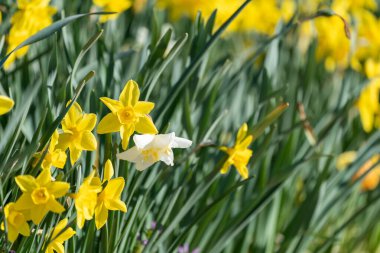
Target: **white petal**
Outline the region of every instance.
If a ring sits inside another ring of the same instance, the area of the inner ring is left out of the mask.
[[[173,166],[174,164],[174,155],[172,150],[170,149],[167,150],[167,151],[160,154],[160,160],[164,162],[167,165]]]
[[[170,144],[173,140],[175,138],[175,134],[174,133],[170,133],[168,134],[160,134],[155,136],[154,140],[151,144],[150,146],[155,147],[153,148],[165,149],[170,146]]]
[[[136,169],[140,171],[142,171],[153,165],[156,162],[151,161],[141,160],[140,161],[136,163]]]
[[[155,139],[155,135],[149,134],[145,134],[141,135],[135,134],[133,137],[133,139],[136,145],[139,149],[143,149],[148,145]]]
[[[171,147],[174,148],[187,148],[191,146],[192,145],[192,141],[184,138],[175,137],[172,143],[171,142]]]
[[[120,153],[117,154],[117,158],[122,160],[126,160],[132,162],[136,162],[140,160],[139,157],[141,153],[141,151],[135,146],[131,148],[124,152]]]

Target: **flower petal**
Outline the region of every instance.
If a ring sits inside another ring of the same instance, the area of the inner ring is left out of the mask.
[[[79,122],[77,127],[78,131],[82,131],[85,130],[90,131],[95,127],[97,119],[96,114],[90,113],[88,114],[84,114],[82,119]]]
[[[248,130],[248,125],[245,123],[243,123],[243,124],[239,129],[237,134],[236,143],[240,143],[244,138],[247,134]]]
[[[114,174],[114,170],[113,167],[112,162],[108,159],[105,164],[103,176],[103,182],[106,181],[110,180]]]
[[[47,206],[49,209],[51,211],[55,213],[61,213],[66,210],[65,209],[60,203],[53,198],[50,198],[50,199]]]
[[[64,166],[66,162],[67,158],[67,156],[65,152],[59,149],[55,151],[52,156],[53,158],[52,164],[54,167],[62,169]]]
[[[100,100],[114,113],[115,113],[120,109],[122,108],[122,103],[116,100],[105,97],[101,97]]]
[[[96,150],[97,146],[97,141],[94,135],[89,131],[84,131],[82,134],[81,138],[81,142],[80,145],[81,149],[86,150],[87,150],[91,151]]]
[[[116,114],[112,113],[109,113],[102,119],[98,125],[97,129],[97,133],[99,134],[103,134],[115,132],[119,132],[120,130],[121,125],[119,120]]]
[[[82,150],[79,149],[74,146],[71,146],[69,147],[70,151],[70,159],[71,165],[74,165],[77,160],[78,162],[78,160],[80,157]]]
[[[52,182],[47,185],[47,189],[49,192],[49,193],[53,194],[55,198],[59,198],[65,195],[68,191],[70,187],[70,184],[65,182]]]
[[[143,149],[151,143],[155,139],[155,135],[149,134],[145,134],[141,135],[135,134],[133,137],[135,144],[139,149]]]
[[[125,160],[131,162],[137,162],[138,158],[141,154],[141,153],[137,147],[135,146],[131,148],[124,152],[120,153],[117,154],[117,158],[121,160]]]
[[[161,154],[160,155],[160,160],[164,162],[165,164],[169,166],[173,166],[174,164],[174,155],[172,149],[168,149],[170,150],[167,150]]]
[[[15,177],[15,180],[17,184],[23,193],[24,192],[30,192],[37,187],[37,183],[34,177],[33,177],[29,175],[22,175]]]
[[[70,108],[68,112],[64,118],[61,124],[62,124],[62,128],[64,131],[73,127],[74,126],[76,126],[77,122],[82,116],[82,110],[80,106],[77,102],[74,102],[72,106]],[[68,101],[67,105],[65,106],[68,106],[71,101]]]
[[[134,111],[141,114],[149,114],[153,109],[155,105],[155,104],[151,102],[139,101],[134,105]]]
[[[125,86],[119,97],[119,101],[125,106],[134,106],[137,102],[139,99],[140,95],[140,91],[138,85],[135,81],[131,80],[129,80]]]
[[[107,200],[104,205],[105,205],[108,210],[119,211],[126,212],[127,210],[126,206],[124,202],[118,199],[109,199],[111,200]]]
[[[58,142],[55,148],[58,149],[60,149],[64,151],[69,147],[72,141],[72,137],[73,137],[71,133],[63,133],[59,135]]]
[[[14,105],[14,101],[8,97],[0,95],[0,115],[2,115],[9,112],[13,107]]]
[[[139,116],[139,120],[136,125],[136,131],[142,134],[157,134],[158,132],[152,120],[149,116],[145,115],[144,115],[140,117]]]
[[[42,170],[42,171],[36,179],[36,181],[40,186],[44,186],[49,184],[51,181],[51,174],[50,169],[46,170]]]
[[[106,209],[103,203],[95,209],[95,221],[96,227],[98,230],[105,225],[108,218],[108,212],[107,207]]]
[[[120,129],[120,133],[122,140],[122,148],[125,150],[128,146],[131,135],[133,134],[135,130],[135,126],[131,124],[127,125],[122,125]]]
[[[174,139],[171,145],[172,148],[187,148],[191,146],[192,145],[192,141],[187,139],[178,137],[174,137]]]

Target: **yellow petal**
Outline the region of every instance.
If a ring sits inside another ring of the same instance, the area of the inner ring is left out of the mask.
[[[221,174],[226,174],[228,172],[229,168],[231,165],[227,160],[223,165],[223,166],[220,171]]]
[[[105,164],[104,171],[103,180],[104,181],[102,182],[107,181],[111,179],[114,173],[114,171],[113,167],[112,162],[108,159]]]
[[[68,220],[67,218],[66,218],[62,220],[58,222],[58,223],[55,227],[52,234],[52,238],[50,239],[54,240],[61,231],[67,226]]]
[[[125,185],[125,181],[124,178],[120,177],[117,177],[119,178],[112,179],[109,181],[103,193],[107,199],[121,198],[120,197],[121,193],[123,190]]]
[[[48,212],[47,208],[46,210],[46,205],[35,205],[33,209],[31,210],[30,214],[30,218],[33,222],[36,226],[37,225],[41,222],[44,217]]]
[[[357,152],[353,151],[348,151],[339,155],[336,160],[336,166],[338,170],[343,170],[355,160],[357,156]]]
[[[96,227],[98,230],[105,225],[108,218],[108,211],[105,207],[104,204],[100,204],[95,210],[95,221]]]
[[[0,95],[0,115],[2,115],[9,112],[13,107],[14,105],[14,101],[8,97]]]
[[[84,114],[82,119],[80,121],[77,127],[78,131],[85,131],[83,130],[91,131],[95,127],[97,119],[96,115],[92,113],[88,114]]]
[[[76,126],[78,120],[80,120],[82,116],[82,110],[80,106],[77,102],[74,102],[73,104],[64,118],[61,124],[62,124],[62,129],[64,130],[72,128]],[[67,107],[71,102],[70,100],[67,104]]]
[[[84,131],[82,134],[81,142],[80,145],[81,149],[86,150],[87,150],[91,151],[96,150],[97,146],[97,141],[94,135],[89,131]]]
[[[47,185],[47,189],[51,195],[52,194],[53,194],[55,198],[59,198],[65,195],[68,191],[70,187],[70,184],[65,182],[60,182],[54,181],[56,182],[52,182]]]
[[[63,133],[59,135],[58,142],[55,148],[60,149],[64,151],[70,146],[73,137],[71,133]]]
[[[44,186],[49,184],[51,181],[51,174],[50,169],[46,170],[42,170],[42,171],[36,179],[36,181],[40,186]]]
[[[136,104],[139,99],[140,95],[140,91],[138,85],[135,81],[131,80],[129,81],[128,81],[119,97],[119,101],[125,106],[132,106],[132,107]]]
[[[239,167],[241,166],[237,167],[237,170],[239,174],[244,178],[242,179],[247,179],[249,175],[248,172],[248,168],[245,166]]]
[[[47,206],[49,209],[51,211],[55,213],[61,213],[65,211],[65,208],[57,201],[53,198],[50,198],[50,199]]]
[[[247,135],[248,127],[246,123],[244,123],[239,129],[237,134],[236,143],[240,143],[245,137]]]
[[[19,233],[18,234],[18,230],[12,226],[8,226],[8,240],[13,243],[17,238]]]
[[[59,134],[57,130],[55,130],[51,138],[49,147],[49,151],[52,152],[54,151],[56,145],[57,145],[59,137]]]
[[[114,113],[115,113],[123,107],[121,102],[105,97],[101,97],[100,100]]]
[[[35,178],[29,175],[20,175],[15,178],[15,180],[17,184],[23,193],[24,192],[30,192],[34,190],[37,186],[37,182],[36,182]]]
[[[123,125],[120,129],[120,133],[122,140],[122,147],[125,151],[127,149],[131,135],[134,133],[135,129],[134,125],[130,124],[131,125]]]
[[[141,114],[149,114],[153,109],[155,105],[155,104],[151,102],[139,101],[134,105],[134,111]]]
[[[26,222],[22,224],[19,229],[20,234],[22,234],[24,236],[30,236],[30,229],[28,223],[27,224]]]
[[[124,202],[118,199],[112,199],[105,201],[105,203],[104,204],[108,210],[110,210],[126,212],[127,210],[126,206]]]
[[[79,149],[73,146],[70,146],[70,159],[71,165],[74,165],[75,163],[80,157],[82,151]]]
[[[53,154],[52,156],[53,158],[52,164],[54,167],[62,169],[64,166],[66,162],[67,158],[67,156],[65,152],[61,150],[56,150]]]
[[[97,133],[100,134],[104,134],[108,133],[119,132],[120,130],[121,125],[119,120],[116,114],[112,113],[109,113],[102,119],[98,125],[97,129]]]
[[[158,132],[152,120],[149,116],[145,115],[139,117],[139,120],[136,125],[136,130],[138,133],[147,134],[157,134]]]

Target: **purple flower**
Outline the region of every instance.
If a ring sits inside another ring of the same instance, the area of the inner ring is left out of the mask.
[[[156,221],[152,221],[151,225],[151,229],[154,230],[157,228],[157,222]]]
[[[145,246],[148,244],[149,240],[145,239],[142,241],[142,244]]]
[[[198,248],[197,248],[193,250],[192,253],[200,253],[200,249]]]
[[[186,243],[182,246],[179,246],[178,251],[178,253],[189,253],[189,245],[190,244]]]

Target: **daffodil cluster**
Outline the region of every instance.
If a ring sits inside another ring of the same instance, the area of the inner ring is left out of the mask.
[[[57,12],[56,8],[49,6],[50,0],[18,0],[17,3],[18,11],[11,17],[11,28],[9,34],[7,38],[8,46],[7,52],[9,53],[24,41],[39,31],[48,26],[52,23],[52,16]],[[10,55],[4,66],[6,69],[10,67],[15,60],[22,57],[26,54],[28,50],[28,45],[18,50],[14,53]]]

